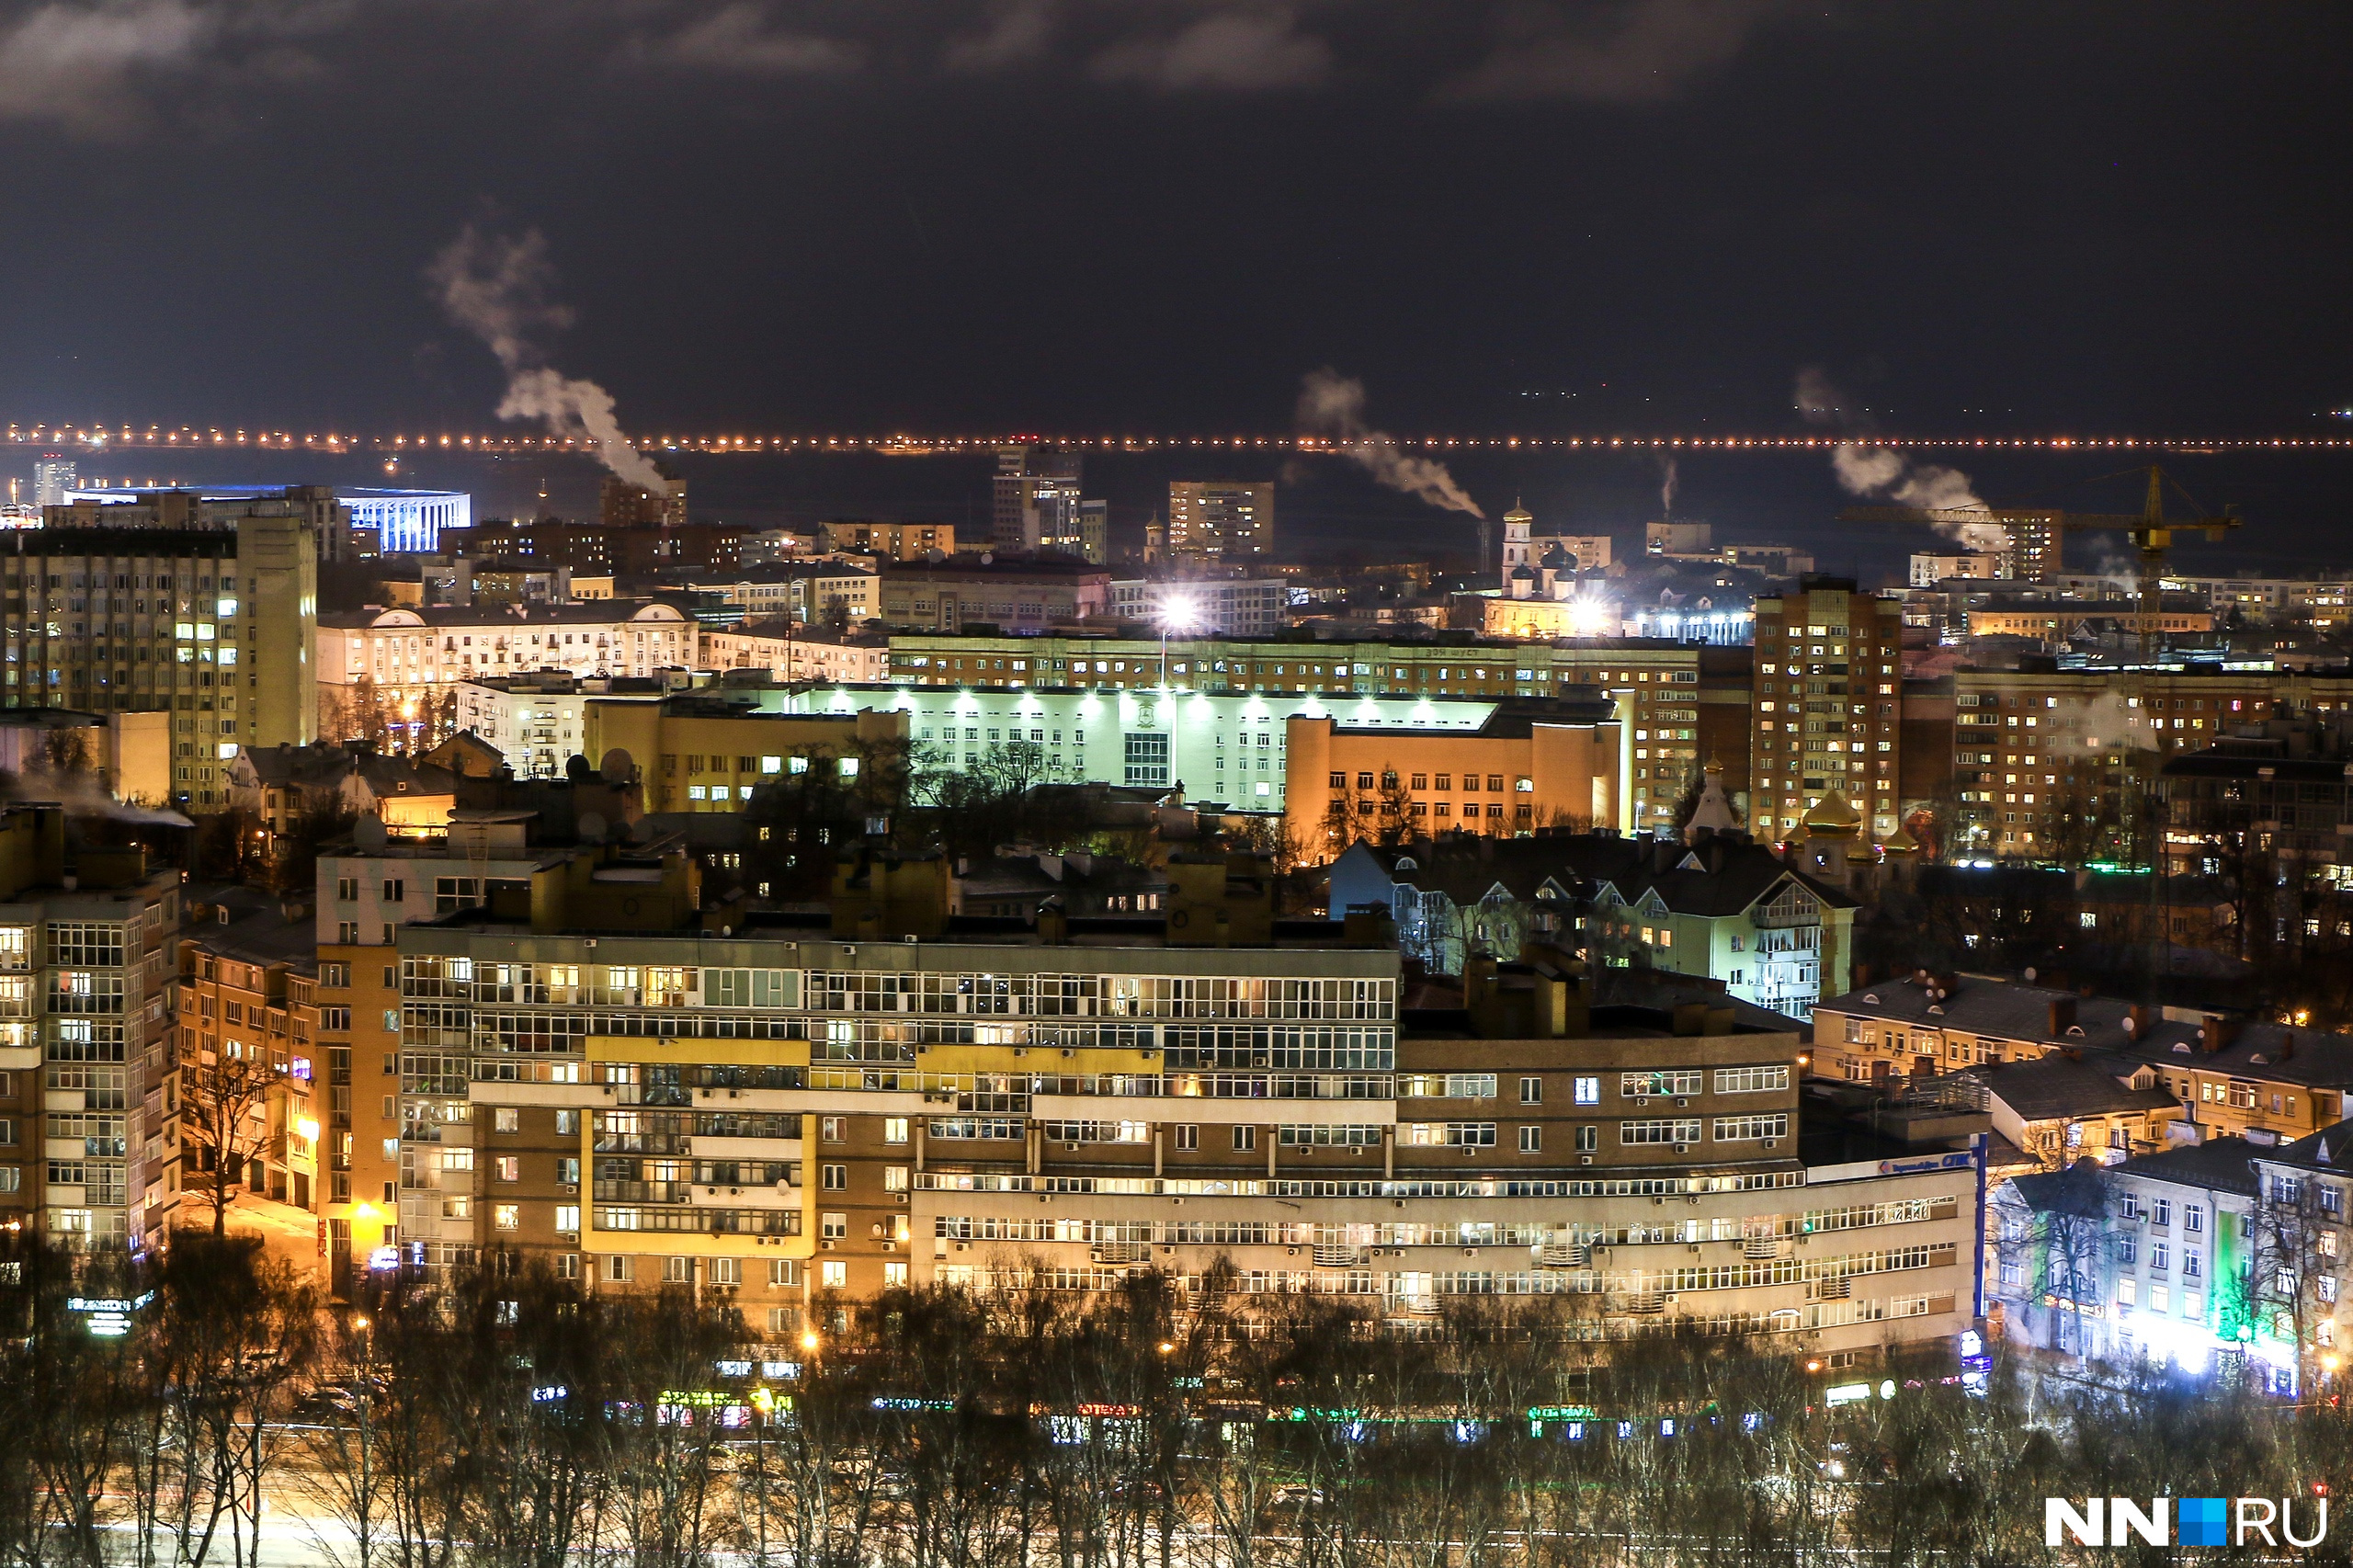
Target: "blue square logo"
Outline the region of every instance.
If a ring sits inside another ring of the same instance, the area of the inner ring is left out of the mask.
[[[2178,1500],[2177,1521],[2177,1544],[2185,1546],[2222,1546],[2227,1544],[2225,1533],[2226,1499],[2219,1497],[2184,1497]]]

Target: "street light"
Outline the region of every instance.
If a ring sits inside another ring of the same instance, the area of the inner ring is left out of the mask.
[[[1168,647],[1172,634],[1181,637],[1198,630],[1201,621],[1201,606],[1190,593],[1171,590],[1161,597],[1157,616],[1161,636],[1160,684],[1164,692],[1170,689]]]

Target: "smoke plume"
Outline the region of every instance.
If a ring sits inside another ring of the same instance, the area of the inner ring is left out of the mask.
[[[1679,489],[1679,477],[1677,460],[1668,457],[1664,465],[1661,493],[1662,517],[1671,517],[1674,504]]]
[[[501,419],[538,419],[552,436],[593,440],[602,461],[615,475],[654,494],[668,494],[670,486],[651,460],[636,450],[619,428],[612,396],[594,381],[565,377],[547,365],[539,338],[571,324],[574,312],[550,297],[555,272],[547,259],[545,238],[534,229],[517,238],[484,233],[471,222],[426,271],[450,320],[483,338],[508,376],[507,389],[496,413]]]
[[[1296,420],[1302,432],[1330,437],[1338,450],[1361,466],[1381,484],[1418,497],[1435,506],[1484,519],[1486,515],[1465,493],[1442,463],[1402,455],[1391,436],[1367,427],[1362,417],[1366,389],[1360,380],[1343,377],[1328,366],[1305,376]]]
[[[1902,505],[1939,511],[1986,510],[1967,476],[1955,469],[1914,461],[1893,449],[1842,441],[1833,451],[1833,469],[1841,485],[1854,495],[1889,498]],[[1998,551],[2008,544],[2007,529],[1989,517],[1983,522],[1956,518],[1933,519],[1936,531],[1972,551]]]

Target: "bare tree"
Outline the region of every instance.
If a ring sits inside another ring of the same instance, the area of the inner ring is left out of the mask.
[[[228,1212],[239,1188],[251,1188],[250,1169],[269,1141],[268,1108],[272,1097],[282,1090],[285,1074],[259,1051],[232,1053],[218,1046],[187,1045],[181,1051],[182,1140],[197,1157],[197,1170],[187,1174],[190,1187],[210,1207],[213,1235],[225,1236]]]

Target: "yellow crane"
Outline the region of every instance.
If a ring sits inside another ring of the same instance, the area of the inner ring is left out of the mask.
[[[2221,515],[2201,515],[2177,522],[2166,518],[2164,504],[2165,487],[2171,481],[2158,464],[2147,468],[2145,507],[2140,514],[2077,512],[2049,508],[1994,507],[1934,508],[1899,506],[1858,506],[1840,511],[1840,521],[1925,523],[1933,526],[2000,524],[2011,529],[2014,542],[2020,531],[2049,530],[2054,537],[2067,531],[2125,532],[2138,557],[2137,615],[2143,662],[2156,653],[2163,572],[2175,532],[2181,528],[2201,528],[2210,540],[2219,541],[2243,523],[2234,507],[2226,506]]]

